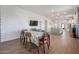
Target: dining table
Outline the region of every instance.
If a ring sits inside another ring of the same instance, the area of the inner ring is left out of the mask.
[[[30,32],[32,36],[31,37],[31,42],[38,46],[39,46],[39,38],[41,38],[44,32],[38,31],[24,31],[26,34],[26,32]],[[26,40],[29,41],[29,39]]]

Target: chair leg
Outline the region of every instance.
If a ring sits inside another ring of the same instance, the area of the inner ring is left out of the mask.
[[[23,38],[23,45],[25,45],[25,38]]]
[[[39,53],[39,47],[37,49],[38,51],[38,55]]]
[[[20,44],[22,41],[22,37],[20,35]]]
[[[48,48],[49,50],[50,45],[50,41],[49,39],[47,43]]]
[[[20,44],[23,45],[23,39],[20,35]]]
[[[25,49],[27,44],[27,39],[25,39]]]
[[[31,42],[31,38],[29,38],[30,44]]]
[[[29,37],[29,50],[31,50],[31,39]]]
[[[43,51],[45,54],[45,47],[43,43]]]
[[[50,45],[50,39],[49,41],[49,47]]]
[[[25,37],[25,45],[27,42],[27,37]]]
[[[48,50],[49,48],[49,43],[47,42]]]

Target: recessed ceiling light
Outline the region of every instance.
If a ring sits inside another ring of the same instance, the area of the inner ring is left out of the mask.
[[[52,9],[51,11],[54,12],[56,10]]]
[[[73,17],[73,15],[67,15],[64,17]]]
[[[54,15],[50,15],[53,17],[54,17]]]
[[[67,12],[64,12],[64,14],[67,14]]]

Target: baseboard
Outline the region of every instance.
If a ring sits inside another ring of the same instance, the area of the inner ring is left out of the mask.
[[[1,40],[1,43],[4,42],[15,40],[20,38],[18,37],[9,39]]]
[[[20,38],[16,38],[11,40],[1,42],[1,43],[10,42],[15,41],[13,40],[18,40]]]

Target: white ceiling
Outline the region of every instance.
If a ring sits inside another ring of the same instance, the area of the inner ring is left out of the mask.
[[[55,18],[55,19],[60,17],[61,18],[69,15],[74,14],[75,10],[74,12],[75,6],[71,5],[19,5],[21,6],[17,6],[19,7],[27,10],[38,14],[46,17],[51,19]],[[54,12],[51,11],[54,10]]]

